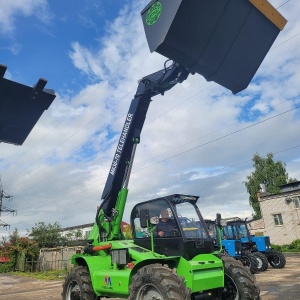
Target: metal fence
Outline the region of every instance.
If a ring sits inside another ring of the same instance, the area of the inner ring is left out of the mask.
[[[46,248],[41,248],[38,260],[34,261],[28,260],[25,258],[25,254],[19,256],[16,266],[16,270],[30,272],[40,271],[41,272],[52,270],[66,270],[71,268],[71,256],[77,253],[81,253],[83,249],[83,246],[75,246],[73,247]]]
[[[40,261],[25,261],[25,263],[22,271],[31,272],[37,272],[35,271],[43,272],[51,270],[67,270],[71,267],[70,262],[70,260],[66,259],[64,260],[60,260],[48,261],[44,260]]]

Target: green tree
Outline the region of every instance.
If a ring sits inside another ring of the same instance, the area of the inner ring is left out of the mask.
[[[251,175],[247,176],[248,181],[244,182],[245,185],[249,194],[249,203],[252,207],[254,211],[253,218],[257,219],[261,218],[261,213],[257,195],[261,188],[260,184],[264,184],[267,193],[276,193],[280,192],[279,186],[298,180],[288,177],[288,173],[286,171],[286,164],[280,161],[274,162],[273,157],[273,153],[268,153],[265,158],[256,153],[252,158],[254,170]]]
[[[17,265],[18,260],[23,253],[25,261],[33,261],[37,260],[39,254],[39,250],[37,242],[31,240],[27,237],[20,237],[19,233],[17,229],[15,229],[12,234],[9,235],[8,239],[3,239],[0,245],[0,256],[5,256],[9,257],[10,261],[9,266],[5,271],[15,270]],[[0,271],[1,273],[1,268]]]
[[[45,222],[40,222],[35,224],[36,226],[32,228],[30,235],[34,241],[35,240],[38,244],[39,248],[51,248],[59,246],[65,244],[66,240],[62,235],[62,229],[59,223],[55,222],[54,224],[50,224],[46,225]]]
[[[78,240],[83,238],[83,233],[81,229],[78,229],[76,230],[74,236],[75,234],[75,239]]]

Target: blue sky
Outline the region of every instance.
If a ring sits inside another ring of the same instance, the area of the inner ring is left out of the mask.
[[[4,3],[8,8],[10,20],[5,22],[6,26],[2,27],[1,42],[1,57],[3,62],[10,61],[9,70],[13,75],[14,79],[30,85],[42,75],[49,80],[49,84],[54,87],[57,92],[64,93],[71,90],[76,93],[88,83],[87,77],[81,75],[70,59],[70,54],[72,51],[72,43],[76,42],[83,43],[88,47],[96,51],[99,46],[101,37],[105,34],[105,30],[108,20],[117,17],[121,5],[127,2],[119,0],[89,1],[53,1],[49,2],[41,0],[35,1],[25,1],[21,7],[18,7],[18,1],[12,1],[15,5]]]
[[[0,144],[0,174],[5,192],[14,196],[13,201],[5,204],[19,212],[17,216],[2,214],[1,220],[11,225],[10,229],[0,228],[0,235],[6,235],[16,228],[24,234],[40,221],[53,223],[57,221],[64,227],[93,222],[97,206],[101,201],[101,195],[125,117],[140,78],[162,69],[165,58],[155,53],[150,53],[143,30],[140,13],[149,1],[117,0],[84,0],[80,1],[36,0],[0,0],[0,63],[8,67],[5,77],[32,87],[41,76],[48,80],[46,88],[54,89],[57,96],[50,108],[45,112],[22,146]],[[173,193],[194,194],[200,196],[199,207],[205,217],[214,217],[218,211],[226,217],[237,215],[243,217],[251,216],[252,210],[248,203],[248,195],[243,183],[252,171],[252,157],[256,152],[263,156],[272,151],[275,159],[285,162],[290,176],[300,180],[299,165],[299,141],[300,67],[300,22],[297,14],[300,10],[300,1],[272,0],[272,4],[286,17],[288,23],[275,42],[247,89],[236,95],[196,74],[162,96],[156,96],[150,107],[137,151],[129,187],[129,193],[125,221],[134,203]]]

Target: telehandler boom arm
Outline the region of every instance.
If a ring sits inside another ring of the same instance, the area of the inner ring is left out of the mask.
[[[159,71],[142,78],[139,82],[136,93],[131,103],[121,134],[115,153],[109,172],[102,196],[103,201],[97,212],[96,221],[100,232],[104,240],[120,239],[120,224],[123,216],[127,193],[127,189],[136,147],[140,140],[140,136],[151,100],[151,97],[161,94],[170,89],[178,83],[180,83],[188,77],[189,73],[188,69],[176,63],[173,63],[167,67],[165,62],[165,67]]]

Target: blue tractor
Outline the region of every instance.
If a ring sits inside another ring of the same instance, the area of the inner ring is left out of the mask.
[[[225,234],[230,234],[233,239],[237,240],[242,242],[243,251],[247,251],[252,253],[256,257],[259,262],[259,271],[265,271],[268,267],[268,263],[274,268],[281,268],[285,267],[286,260],[283,254],[279,251],[272,249],[269,236],[259,236],[251,235],[250,231],[247,225],[248,224],[247,220],[243,220],[239,218],[235,218],[227,220],[227,224],[224,230]]]
[[[213,240],[215,248],[218,249],[220,248],[220,242],[222,248],[225,253],[239,261],[245,266],[249,267],[251,273],[254,274],[259,272],[259,263],[255,255],[248,251],[243,250],[242,242],[238,240],[229,237],[229,238],[224,239],[223,234],[225,228],[226,231],[226,227],[223,227],[223,230],[219,231],[217,227],[216,222],[212,220],[205,220],[206,225],[208,229],[209,233]],[[219,238],[221,234],[221,239]]]

